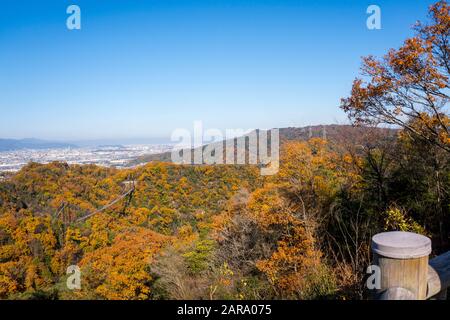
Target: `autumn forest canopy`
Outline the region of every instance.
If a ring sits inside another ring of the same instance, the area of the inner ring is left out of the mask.
[[[70,165],[59,162],[47,164],[29,163],[21,171],[0,180],[0,299],[364,299],[368,297],[363,281],[371,261],[370,240],[375,233],[394,230],[412,231],[432,238],[434,254],[450,251],[450,120],[448,106],[450,91],[450,5],[445,1],[441,1],[429,8],[429,20],[416,24],[413,36],[381,57],[370,56],[363,59],[361,73],[349,87],[349,96],[342,99],[341,107],[348,115],[354,126],[331,126],[327,138],[302,136],[293,128],[281,129],[280,170],[275,176],[262,176],[256,165],[179,165],[157,160],[131,169],[104,168],[92,165]],[[81,290],[68,290],[66,269],[71,265],[79,266],[82,276]]]

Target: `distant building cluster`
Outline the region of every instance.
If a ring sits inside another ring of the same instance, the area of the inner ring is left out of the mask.
[[[94,164],[102,166],[121,168],[128,167],[128,163],[132,160],[144,155],[162,153],[172,150],[172,145],[126,145],[124,146],[102,146],[98,147],[41,149],[37,150],[33,149],[25,149],[10,151],[6,151],[0,152],[0,172],[15,172],[21,169],[22,167],[31,162],[44,163],[49,163],[55,161],[65,162],[69,164]]]

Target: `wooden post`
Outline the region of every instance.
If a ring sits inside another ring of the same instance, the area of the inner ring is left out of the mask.
[[[376,291],[375,299],[385,300],[425,300],[427,297],[428,257],[431,252],[431,240],[424,236],[413,233],[396,231],[382,233],[375,235],[372,239],[372,247],[374,264],[380,268],[381,284],[381,288]]]

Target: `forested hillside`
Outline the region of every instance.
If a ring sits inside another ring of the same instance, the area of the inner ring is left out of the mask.
[[[385,230],[412,230],[433,236],[437,244],[448,249],[448,211],[449,199],[437,193],[438,182],[442,190],[448,190],[449,182],[448,157],[444,158],[445,166],[439,169],[441,180],[437,182],[434,177],[436,154],[416,149],[406,137],[379,136],[356,149],[343,145],[333,145],[317,137],[307,141],[291,141],[283,144],[281,152],[281,167],[278,175],[262,178],[254,166],[182,166],[163,163],[155,163],[134,169],[122,170],[54,163],[46,165],[31,163],[15,175],[0,183],[0,298],[121,299],[187,299],[358,298],[362,297],[361,278],[369,260],[369,238],[375,232]],[[66,267],[77,264],[82,269],[82,289],[71,291],[66,288]],[[81,221],[76,220],[92,213],[132,188],[134,182],[134,191],[112,206]],[[417,157],[428,156],[417,166]]]
[[[363,60],[361,76],[355,80],[348,97],[342,99],[341,107],[357,128],[333,126],[323,135],[320,128],[315,128],[312,133],[291,128],[281,131],[280,172],[271,176],[261,176],[257,165],[177,165],[166,162],[152,162],[136,168],[117,170],[88,165],[46,164],[30,163],[16,174],[2,176],[0,180],[0,299],[362,299],[368,294],[363,281],[367,267],[371,264],[370,239],[374,233],[392,230],[412,231],[432,238],[434,255],[450,250],[450,119],[448,110],[450,69],[448,37],[450,32],[450,7],[445,0],[430,7],[429,23],[415,25],[415,35],[380,58],[368,57]],[[76,265],[81,269],[81,289],[71,290],[66,286],[67,266]],[[382,124],[397,130],[377,129]]]

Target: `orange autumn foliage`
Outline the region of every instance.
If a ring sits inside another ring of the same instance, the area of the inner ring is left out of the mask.
[[[154,257],[168,238],[157,234],[151,231],[140,228],[128,231],[115,237],[111,246],[103,248],[87,254],[83,258],[80,263],[81,269],[85,276],[85,282],[90,290],[91,288],[98,297],[105,299],[149,299],[151,292],[150,286],[152,278],[149,272],[149,267]],[[79,295],[83,296],[83,289]]]
[[[399,49],[392,49],[381,59],[376,59],[372,55],[363,59],[362,74],[367,80],[358,78],[354,81],[350,97],[342,99],[341,107],[356,124],[364,124],[375,125],[382,124],[395,125],[404,129],[411,134],[450,153],[450,124],[447,105],[450,74],[449,48],[448,41],[450,26],[449,20],[450,12],[450,7],[447,1],[442,0],[431,6],[429,12],[431,23],[427,25],[419,23],[416,27],[417,34],[413,37],[406,40]]]

